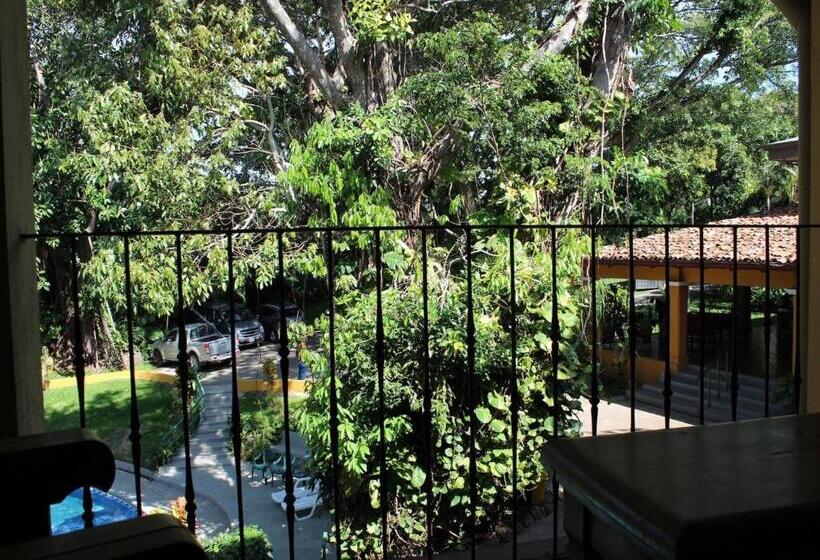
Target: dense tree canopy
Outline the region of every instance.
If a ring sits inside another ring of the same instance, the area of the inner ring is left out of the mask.
[[[605,220],[648,217],[659,203],[667,215],[691,212],[711,192],[727,192],[739,210],[759,206],[761,191],[783,203],[788,195],[788,176],[773,171],[761,179],[762,144],[795,133],[794,35],[768,0],[707,1],[605,0],[483,2],[368,0],[281,3],[277,0],[214,2],[86,2],[31,0],[31,22],[39,226],[146,229],[157,225],[248,226],[289,222],[387,219],[384,209],[406,223],[446,217],[457,221],[482,211],[499,220],[511,206],[528,218],[535,203],[541,220],[559,216]]]
[[[580,286],[581,260],[589,240],[579,234],[559,234],[556,266],[559,300],[553,303],[549,230],[521,232],[512,240],[522,276],[518,294],[520,421],[518,494],[512,495],[510,328],[513,309],[506,274],[510,259],[508,230],[482,229],[472,248],[478,346],[475,394],[465,388],[466,239],[458,224],[701,221],[796,202],[794,170],[768,161],[762,144],[796,135],[795,33],[768,0],[293,0],[137,1],[30,0],[36,205],[38,229],[89,231],[434,223],[451,228],[429,238],[434,408],[426,412],[420,399],[420,236],[416,233],[384,233],[383,248],[389,450],[390,548],[398,554],[418,554],[430,538],[438,550],[464,542],[470,499],[465,493],[465,427],[477,420],[481,488],[476,519],[482,539],[496,539],[508,525],[511,508],[525,507],[525,491],[540,480],[539,447],[556,424],[568,434],[579,428],[573,415],[585,385],[587,298]],[[343,532],[356,557],[378,556],[378,431],[374,389],[374,235],[350,233],[334,236],[343,483]],[[99,238],[80,245],[86,356],[102,367],[120,361],[124,308],[121,240]],[[132,243],[138,335],[149,340],[176,302],[173,239],[143,237]],[[45,342],[64,364],[71,362],[68,246],[44,241],[40,250]],[[329,491],[327,324],[323,315],[311,328],[325,334],[319,347],[306,354],[317,381],[298,419]],[[190,304],[225,294],[225,236],[186,236],[184,290]],[[328,264],[322,239],[308,235],[285,235],[288,292],[321,292]],[[270,287],[276,280],[276,237],[243,234],[236,239],[238,281]],[[430,417],[438,457],[434,463],[435,535],[424,527],[423,427]],[[553,304],[559,307],[561,388],[556,396],[549,385]],[[558,398],[559,418],[551,417]]]

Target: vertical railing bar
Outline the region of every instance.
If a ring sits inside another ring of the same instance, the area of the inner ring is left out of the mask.
[[[557,246],[556,225],[551,225],[550,230],[551,277],[551,324],[552,384],[553,412],[553,439],[559,439],[559,421],[560,413],[558,376],[559,366],[559,341],[560,331],[559,326],[557,278]],[[553,559],[558,557],[558,518],[559,496],[559,484],[555,468],[552,473],[553,539],[552,545]]]
[[[427,541],[426,546],[428,559],[432,560],[433,556],[433,459],[432,401],[432,389],[430,375],[429,336],[429,304],[428,265],[427,228],[421,227],[422,299],[423,308],[422,313],[422,362],[424,382],[425,467],[426,523]]]
[[[295,560],[295,506],[293,464],[290,433],[289,373],[290,367],[289,356],[290,352],[289,345],[287,317],[285,311],[285,289],[283,236],[281,232],[277,233],[277,273],[279,308],[279,341],[280,373],[282,382],[285,449],[285,472],[286,512],[288,536],[288,548],[289,560]]]
[[[328,227],[325,232],[328,303],[328,365],[330,377],[330,427],[331,449],[333,470],[334,519],[336,542],[336,552],[337,560],[341,560],[342,554],[341,511],[340,505],[341,501],[339,478],[340,467],[339,460],[338,403],[335,358],[335,304],[334,300],[335,288],[334,254],[333,249],[332,230]],[[278,235],[279,246],[282,247],[282,231]]]
[[[230,321],[231,373],[232,388],[231,403],[232,410],[231,417],[231,425],[236,483],[240,547],[240,559],[245,560],[246,552],[241,463],[241,429],[236,348],[235,289],[234,256],[233,233],[228,231],[227,236],[228,293]]]
[[[765,289],[764,312],[764,344],[765,348],[764,353],[765,368],[764,372],[765,376],[764,383],[764,417],[768,418],[770,415],[770,397],[769,393],[770,389],[770,345],[771,341],[770,308],[771,287],[770,278],[770,229],[768,225],[764,228],[765,242]]]
[[[794,381],[794,413],[799,415],[801,408],[801,347],[801,293],[801,236],[802,230],[799,226],[795,226],[796,244],[795,270],[796,274],[795,279],[795,296],[797,305],[794,305],[795,323],[796,327],[794,332],[795,340]]]
[[[475,560],[477,541],[476,533],[477,491],[477,462],[475,444],[477,428],[475,413],[476,403],[475,394],[477,389],[475,375],[475,339],[472,256],[473,248],[472,229],[469,224],[464,227],[465,234],[466,270],[467,292],[467,315],[466,319],[467,351],[467,380],[468,403],[470,423],[469,436],[469,472],[470,512],[471,560]]]
[[[628,328],[629,346],[630,376],[630,432],[636,431],[636,385],[637,381],[636,370],[636,366],[637,354],[636,349],[635,314],[635,275],[634,252],[634,226],[630,223],[628,227],[628,244],[629,278],[628,282],[629,292],[629,324]]]
[[[599,405],[600,400],[598,389],[598,332],[597,315],[598,311],[597,304],[597,237],[595,225],[593,224],[590,231],[591,237],[591,250],[590,267],[591,289],[591,319],[592,339],[590,393],[591,414],[592,428],[592,435],[597,436]]]
[[[706,342],[705,335],[705,282],[704,228],[702,224],[699,229],[699,314],[699,341],[700,345],[699,392],[699,422],[702,426],[705,422],[704,396],[705,388],[705,346]]]
[[[140,423],[136,383],[134,345],[133,326],[134,321],[132,293],[130,237],[126,235],[123,240],[124,246],[124,265],[126,308],[126,321],[128,352],[129,360],[128,360],[130,387],[130,430],[129,439],[131,443],[132,459],[134,471],[135,492],[138,516],[142,516],[141,473],[141,446]]]
[[[738,379],[738,366],[737,362],[738,354],[738,330],[739,326],[738,315],[739,300],[738,285],[738,225],[732,227],[733,250],[732,263],[732,292],[733,296],[732,311],[732,354],[731,377],[730,393],[731,399],[731,411],[732,421],[737,421],[738,392],[739,388]]]
[[[664,425],[667,430],[670,426],[672,389],[671,391],[671,333],[670,329],[671,325],[670,317],[671,311],[671,295],[670,246],[670,229],[668,225],[664,227],[664,249],[665,253],[664,266],[665,288],[665,311],[664,324],[666,337],[665,338],[664,389],[663,387],[664,410]],[[685,309],[681,312],[686,313]]]
[[[516,227],[509,227],[509,257],[510,261],[509,278],[511,322],[510,330],[511,346],[511,426],[512,462],[512,559],[517,560],[518,536],[517,494],[518,482],[518,432],[519,395],[517,365],[517,308],[515,270],[515,239]]]
[[[82,319],[79,295],[79,275],[77,241],[76,235],[70,238],[71,250],[72,298],[72,302],[74,310],[73,324],[74,328],[74,356],[75,374],[77,383],[79,404],[80,427],[85,429],[86,425],[85,396],[85,368]]]
[[[85,369],[84,346],[84,336],[82,322],[82,314],[79,295],[80,290],[77,242],[77,236],[70,236],[72,287],[72,301],[74,312],[73,325],[74,357],[75,375],[77,387],[80,422],[80,428],[86,428],[85,389]],[[90,487],[83,486],[83,510],[82,517],[85,529],[92,527],[94,518],[93,505]]]
[[[175,236],[176,256],[176,274],[178,298],[177,316],[178,338],[178,373],[180,378],[183,421],[183,437],[185,461],[185,491],[187,519],[187,524],[190,531],[195,534],[196,530],[196,513],[195,494],[193,485],[192,464],[190,445],[190,424],[188,400],[189,396],[189,368],[187,350],[187,335],[184,316],[183,266],[182,257],[182,245],[181,234],[177,232]]]
[[[376,294],[376,360],[378,383],[379,413],[379,449],[380,471],[379,477],[380,483],[379,491],[380,497],[381,532],[382,558],[388,558],[388,526],[387,522],[388,514],[387,475],[385,424],[384,372],[385,363],[384,350],[383,305],[382,299],[383,279],[381,236],[381,230],[376,228],[375,235]]]

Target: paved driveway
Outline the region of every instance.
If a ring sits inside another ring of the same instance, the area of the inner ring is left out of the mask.
[[[237,370],[240,378],[251,379],[263,379],[262,370],[263,362],[268,359],[276,360],[278,366],[279,354],[279,345],[275,343],[265,343],[261,345],[240,348],[237,364]],[[221,366],[205,366],[201,371],[202,377],[221,376],[226,375],[230,376],[231,369],[229,364]],[[289,377],[298,378],[298,361],[292,350],[289,357]],[[170,363],[156,370],[175,374],[176,364]]]

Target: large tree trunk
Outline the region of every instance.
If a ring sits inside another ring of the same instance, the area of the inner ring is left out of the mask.
[[[286,10],[278,0],[263,0],[263,4],[267,10],[278,30],[293,50],[296,57],[306,72],[326,99],[330,106],[335,109],[343,106],[349,101],[325,67],[318,55],[311,47],[304,35],[295,24]]]
[[[607,13],[603,23],[601,47],[592,77],[595,87],[610,99],[617,89],[631,89],[631,85],[624,82],[626,66],[631,45],[632,17],[627,8],[626,2],[622,1],[614,8],[607,7]]]
[[[48,263],[47,272],[51,286],[50,293],[52,298],[50,304],[56,316],[62,318],[62,331],[51,351],[57,368],[66,371],[74,371],[75,347],[75,312],[73,297],[73,281],[71,277],[71,252],[45,248],[43,255]],[[114,334],[116,327],[108,302],[102,301],[89,304],[81,300],[81,327],[83,335],[82,348],[84,362],[88,368],[93,369],[122,367],[128,357],[120,353]],[[94,253],[93,244],[88,236],[78,239],[77,258],[81,267],[90,261]],[[93,228],[93,219],[89,227]]]

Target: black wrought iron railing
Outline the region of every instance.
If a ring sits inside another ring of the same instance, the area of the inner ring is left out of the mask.
[[[281,310],[286,308],[285,235],[310,234],[323,240],[326,267],[330,453],[332,461],[330,504],[335,512],[333,524],[336,558],[348,558],[341,522],[338,380],[336,362],[335,257],[334,236],[355,232],[372,235],[376,298],[374,341],[379,413],[379,508],[381,556],[387,558],[390,554],[385,419],[385,349],[382,236],[386,232],[405,232],[417,235],[422,277],[422,387],[424,452],[420,462],[427,474],[422,489],[426,497],[424,525],[428,534],[425,556],[434,557],[433,471],[434,467],[431,366],[428,258],[430,237],[441,232],[459,232],[464,236],[466,281],[466,359],[464,365],[470,409],[468,482],[470,511],[466,544],[473,558],[480,543],[476,531],[478,484],[476,434],[476,339],[473,266],[476,237],[489,232],[507,234],[509,241],[510,364],[512,493],[510,558],[518,558],[518,517],[515,501],[522,490],[518,479],[520,402],[517,351],[519,343],[515,238],[537,230],[549,233],[547,247],[551,260],[551,303],[558,301],[557,254],[563,235],[571,230],[589,236],[589,252],[584,261],[584,277],[575,280],[588,294],[589,364],[588,399],[591,411],[591,435],[599,435],[602,365],[598,341],[601,328],[599,284],[603,260],[625,271],[628,295],[626,342],[628,349],[628,403],[631,431],[636,431],[637,388],[636,283],[640,266],[651,271],[664,284],[666,349],[662,371],[664,427],[669,428],[674,409],[673,368],[669,351],[672,269],[685,261],[694,267],[693,285],[699,286],[698,304],[700,351],[696,366],[699,375],[697,423],[704,424],[709,403],[705,333],[707,270],[716,269],[730,273],[732,353],[729,387],[732,421],[738,418],[739,375],[738,344],[740,327],[738,314],[741,273],[750,268],[749,246],[739,252],[739,232],[762,231],[762,258],[765,383],[763,416],[770,416],[771,371],[770,358],[773,270],[793,276],[794,294],[800,294],[800,238],[811,233],[812,225],[752,224],[573,225],[569,224],[461,225],[445,224],[374,227],[295,227],[225,230],[209,229],[75,233],[43,233],[27,237],[68,243],[71,254],[71,292],[73,308],[74,358],[81,426],[86,427],[84,342],[77,243],[83,238],[115,238],[123,241],[124,289],[130,380],[130,430],[138,511],[142,512],[140,412],[136,388],[133,293],[131,242],[144,237],[163,237],[173,240],[176,281],[176,323],[179,331],[177,373],[180,378],[182,409],[181,438],[185,461],[185,493],[188,528],[197,531],[197,501],[192,470],[188,348],[185,324],[183,238],[194,236],[223,236],[227,250],[227,299],[231,307],[230,329],[235,333],[235,239],[241,235],[275,237],[277,245],[277,300]],[[288,385],[291,350],[286,315],[279,314],[279,355],[283,397],[286,510],[289,559],[296,557],[295,536],[294,479],[291,438],[292,414]],[[233,457],[237,482],[242,478],[241,432],[236,337],[231,335],[231,406]],[[561,328],[558,304],[551,305],[550,350],[554,419],[561,415],[558,399]],[[800,316],[794,320],[793,404],[795,414],[800,410],[801,367],[800,360]],[[731,251],[709,260],[711,248],[705,240],[715,228],[731,231]],[[771,239],[773,231],[790,232],[794,244],[777,263],[771,263]],[[636,245],[644,233],[661,231],[661,255],[636,254]],[[679,230],[696,231],[695,249],[688,245],[685,259],[672,239]],[[239,532],[244,556],[244,516],[242,483],[235,484]],[[621,239],[609,246],[625,252],[625,258],[600,255],[603,240]],[[93,523],[92,497],[86,488],[83,502],[86,527]],[[559,479],[551,472],[553,511],[559,511]],[[558,553],[558,516],[553,515],[553,552]],[[552,438],[560,437],[558,421],[552,423]]]

